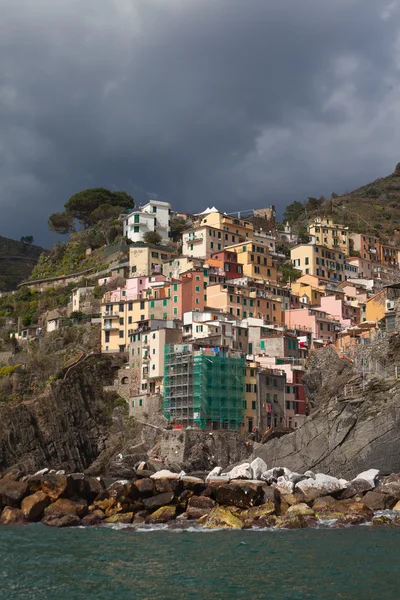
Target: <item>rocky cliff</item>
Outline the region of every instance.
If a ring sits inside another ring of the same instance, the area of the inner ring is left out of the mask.
[[[264,459],[269,467],[284,466],[299,473],[310,469],[349,479],[368,468],[376,468],[387,474],[400,471],[400,382],[394,378],[384,378],[374,377],[363,387],[360,383],[360,376],[355,367],[349,360],[339,356],[334,350],[327,348],[315,353],[304,381],[313,406],[313,412],[306,420],[303,426],[294,432],[281,438],[272,440],[256,450],[255,455]],[[395,334],[385,342],[384,353],[390,364],[394,364],[397,359],[400,335]],[[374,348],[370,348],[370,353],[374,353]]]
[[[55,381],[36,399],[15,405],[0,405],[0,473],[13,465],[19,465],[27,472],[33,472],[44,467],[49,467],[71,471],[82,471],[89,466],[104,448],[110,426],[112,405],[103,390],[103,385],[112,379],[113,364],[108,357],[92,356],[69,371],[63,379]]]

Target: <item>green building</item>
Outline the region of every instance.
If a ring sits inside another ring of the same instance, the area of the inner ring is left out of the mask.
[[[236,352],[228,352],[220,348],[206,348],[193,344],[171,344],[165,346],[165,360],[163,406],[163,413],[169,421],[184,427],[190,426],[204,430],[216,430],[223,429],[238,430],[243,419],[245,394],[244,388],[245,368],[245,360]]]

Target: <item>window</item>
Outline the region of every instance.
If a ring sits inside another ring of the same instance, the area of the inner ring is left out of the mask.
[[[273,401],[274,403],[278,403],[278,398],[277,394],[274,394],[273,397]]]
[[[256,401],[252,401],[252,410],[256,410]]]
[[[145,303],[146,302],[142,301],[140,303],[140,309],[144,309],[145,307]]]
[[[134,233],[139,233],[139,226],[137,225],[135,226],[134,227]]]
[[[124,325],[124,318],[122,317],[119,318],[119,323],[120,325]]]
[[[109,343],[110,339],[110,332],[108,331],[106,332],[105,333],[105,343]]]
[[[123,312],[124,310],[124,304],[119,304],[119,312]]]
[[[179,290],[178,289],[178,284],[174,284],[173,289],[175,291]]]
[[[152,256],[153,258],[157,258],[159,257],[159,253],[157,252],[152,252]]]
[[[200,288],[201,287],[197,286],[195,288],[196,293],[199,293],[200,292]]]
[[[174,315],[177,315],[178,313],[178,309],[176,308],[175,307],[173,313],[174,311]]]
[[[125,331],[121,330],[119,332],[119,338],[124,338],[124,332]]]
[[[130,315],[128,318],[128,324],[132,324],[132,318]]]
[[[265,342],[263,339],[260,343],[260,348],[261,350],[265,350]]]
[[[158,207],[154,206],[152,208],[153,213],[156,213],[157,212],[157,208]]]
[[[243,409],[245,409],[246,411],[247,407],[247,402],[245,401],[242,402]]]
[[[246,392],[249,393],[253,390],[250,388],[252,388],[251,384],[247,383],[246,386]]]
[[[173,298],[173,302],[176,303],[178,302],[178,296],[174,296]]]
[[[211,249],[215,248],[214,247],[214,244],[211,240],[210,245]]]
[[[134,303],[130,302],[128,304],[128,310],[131,311],[133,310],[133,304]]]

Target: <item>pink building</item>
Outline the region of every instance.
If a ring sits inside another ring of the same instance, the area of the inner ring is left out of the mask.
[[[342,328],[339,320],[334,318],[326,312],[318,308],[309,308],[305,309],[291,309],[284,312],[285,325],[290,329],[299,329],[303,331],[311,332],[313,340],[320,340],[324,342],[335,342],[338,333]]]
[[[359,308],[348,303],[341,298],[334,295],[325,296],[320,298],[320,308],[329,315],[340,321],[342,328],[347,328],[360,322],[360,310]]]
[[[106,297],[107,302],[121,302],[125,300],[130,301],[140,299],[142,296],[142,292],[149,289],[153,289],[161,285],[166,281],[166,277],[161,274],[148,277],[150,276],[139,276],[126,280],[125,286],[109,292],[106,294],[107,298]]]

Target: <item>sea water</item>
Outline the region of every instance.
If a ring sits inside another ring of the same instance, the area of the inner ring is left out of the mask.
[[[36,524],[28,526],[0,527],[0,598],[6,600],[40,599],[45,600],[219,599],[330,599],[383,600],[400,598],[400,528],[388,527],[380,529],[364,526],[338,530],[331,529],[218,531],[174,530],[162,529],[135,531],[131,529],[89,528],[54,529]]]

